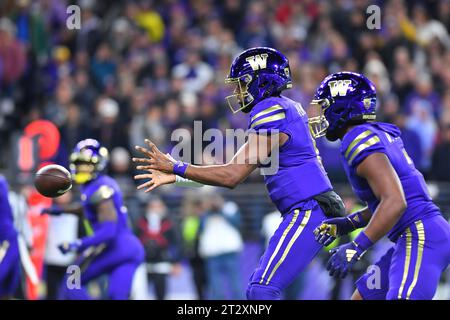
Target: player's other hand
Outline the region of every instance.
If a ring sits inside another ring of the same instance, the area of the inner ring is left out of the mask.
[[[341,217],[339,218],[335,218],[324,220],[314,231],[316,241],[325,246],[330,245],[336,238],[349,233],[354,230],[354,226],[351,222],[347,217]]]
[[[179,263],[174,263],[172,266],[170,273],[171,275],[176,276],[180,275],[182,271],[182,265]]]
[[[166,173],[161,171],[155,170],[148,170],[148,173],[144,174],[135,175],[134,178],[135,180],[146,179],[151,179],[144,183],[140,184],[137,188],[139,190],[145,188],[144,192],[147,193],[157,188],[162,185],[175,183],[176,179],[175,174],[171,173]]]
[[[73,242],[64,242],[58,245],[58,248],[62,254],[66,254],[70,252],[76,252],[80,246],[81,245],[81,241],[75,241]]]
[[[60,207],[56,206],[52,206],[54,207],[44,208],[42,209],[40,213],[42,215],[47,214],[57,216],[62,214],[63,212],[63,211]]]
[[[351,268],[361,257],[364,252],[353,243],[355,242],[352,242],[342,245],[330,250],[331,256],[326,266],[330,276],[345,278],[345,277],[351,269]]]
[[[158,149],[154,143],[147,139],[145,139],[145,143],[149,146],[145,147],[137,146],[134,148],[145,156],[145,158],[133,158],[132,161],[136,163],[138,170],[158,170],[167,173],[173,173],[174,159],[167,155],[163,153]]]

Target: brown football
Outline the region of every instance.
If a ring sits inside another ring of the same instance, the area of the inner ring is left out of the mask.
[[[34,184],[38,192],[44,196],[53,198],[60,196],[70,190],[72,186],[72,180],[69,171],[65,168],[59,165],[52,164],[41,168],[36,174]]]

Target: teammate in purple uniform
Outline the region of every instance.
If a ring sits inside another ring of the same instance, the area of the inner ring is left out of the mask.
[[[233,188],[237,185],[279,148],[279,163],[278,172],[271,174],[267,170],[264,179],[271,199],[283,216],[282,222],[272,237],[255,271],[251,277],[247,290],[247,299],[279,299],[281,293],[308,264],[323,247],[315,241],[313,231],[326,217],[340,216],[344,210],[342,201],[334,192],[321,163],[319,155],[309,131],[307,115],[300,104],[281,95],[282,91],[292,87],[289,65],[287,58],[275,49],[260,47],[246,50],[235,59],[226,82],[235,86],[234,94],[226,98],[233,112],[242,111],[249,114],[249,138],[230,162],[223,165],[197,166],[173,160],[159,151],[155,145],[147,140],[150,149],[136,147],[147,157],[132,160],[141,164],[137,169],[152,171],[147,174],[137,175],[136,179],[152,179],[137,188],[146,188],[150,191],[162,184],[172,183],[185,177],[204,184]]]
[[[8,184],[5,178],[0,175],[0,299],[7,299],[13,296],[20,282],[20,260],[17,237],[17,231],[15,231],[12,211],[8,197]]]
[[[374,287],[369,274],[363,275],[356,283],[357,288],[352,299],[433,299],[441,274],[450,263],[450,227],[429,195],[423,176],[415,167],[404,147],[398,127],[390,124],[374,122],[375,118],[376,92],[374,85],[363,75],[350,72],[339,72],[326,77],[317,90],[315,101],[322,115],[310,120],[316,137],[325,134],[330,141],[342,140],[341,151],[341,159],[349,180],[357,196],[369,206],[365,209],[346,217],[326,220],[316,231],[318,243],[327,245],[337,237],[358,228],[366,227],[351,243],[345,244],[333,250],[327,267],[331,275],[344,277],[354,264],[374,243],[387,234],[395,244],[376,264],[381,272],[381,288]]]
[[[144,258],[144,251],[140,242],[132,233],[127,223],[127,212],[123,202],[123,197],[118,185],[112,178],[101,173],[107,164],[108,152],[106,148],[100,146],[98,141],[91,139],[86,139],[78,143],[70,158],[70,168],[76,183],[81,184],[81,205],[74,205],[63,208],[53,208],[47,211],[52,214],[67,212],[85,216],[92,234],[71,243],[63,243],[58,248],[64,253],[75,251],[81,254],[77,262],[81,269],[81,289],[65,287],[64,298],[73,299],[90,299],[84,287],[88,282],[103,275],[108,275],[108,299],[128,299],[135,271]]]

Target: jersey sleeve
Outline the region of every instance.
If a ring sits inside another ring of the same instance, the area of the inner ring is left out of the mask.
[[[371,154],[376,153],[387,153],[383,142],[380,138],[374,131],[367,127],[361,126],[361,128],[357,128],[352,131],[350,136],[344,138],[341,151],[344,159],[347,163],[349,167],[356,168],[365,158]]]
[[[262,108],[259,108],[251,115],[249,127],[249,132],[260,133],[270,133],[276,130],[281,131],[284,127],[287,120],[286,117],[286,110],[282,106],[278,104],[268,105]]]
[[[104,201],[112,198],[115,192],[113,188],[112,187],[105,184],[106,185],[101,185],[91,196],[89,199],[89,203],[93,205],[96,205]]]
[[[0,197],[4,196],[2,195],[7,195],[8,193],[8,186],[6,180],[5,178],[4,180],[4,178],[0,176]]]

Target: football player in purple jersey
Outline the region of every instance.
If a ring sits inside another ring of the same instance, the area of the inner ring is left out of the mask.
[[[74,181],[81,186],[81,204],[68,205],[64,207],[53,207],[43,211],[47,213],[57,215],[63,213],[71,213],[85,217],[87,236],[70,243],[63,243],[58,246],[61,252],[65,254],[72,251],[80,254],[76,262],[81,271],[80,288],[65,285],[62,298],[69,299],[91,299],[86,289],[86,284],[90,281],[104,275],[108,276],[108,288],[107,299],[118,300],[124,300],[129,298],[134,274],[137,268],[144,260],[144,250],[142,244],[132,232],[128,224],[126,207],[124,206],[122,193],[116,181],[109,176],[103,173],[108,161],[108,152],[106,148],[101,146],[97,140],[91,139],[79,141],[70,157],[70,167]]]
[[[8,299],[13,297],[20,282],[20,274],[21,270],[19,250],[18,247],[17,232],[14,226],[14,219],[8,196],[9,187],[7,181],[4,176],[0,175],[0,299]]]
[[[441,274],[450,263],[450,226],[430,197],[423,176],[415,167],[413,162],[406,151],[398,128],[391,124],[375,122],[376,90],[373,84],[363,75],[351,72],[339,72],[330,75],[322,81],[317,90],[314,102],[321,114],[309,120],[315,137],[325,135],[329,141],[341,140],[341,160],[351,185],[358,198],[368,205],[365,209],[345,217],[325,220],[315,231],[318,242],[325,245],[329,244],[337,237],[359,228],[364,228],[353,241],[333,249],[327,267],[332,276],[345,277],[351,268],[372,245],[386,235],[395,245],[376,263],[381,275],[380,287],[374,287],[370,280],[371,274],[364,274],[357,282],[353,299],[433,299]]]
[[[234,86],[234,93],[227,97],[228,104],[234,113],[241,111],[249,114],[248,129],[248,140],[238,151],[230,162],[220,165],[198,166],[174,160],[164,154],[151,142],[147,140],[148,148],[136,147],[146,157],[132,159],[139,164],[137,169],[151,172],[136,176],[136,179],[152,179],[139,187],[150,191],[162,184],[178,182],[183,183],[185,178],[204,184],[233,188],[249,176],[252,171],[261,166],[270,155],[279,154],[277,172],[263,172],[266,186],[271,199],[284,218],[270,240],[257,268],[251,276],[247,290],[247,298],[265,300],[280,299],[282,292],[321,250],[322,245],[315,241],[313,231],[324,219],[343,215],[344,208],[341,200],[333,190],[323,166],[308,125],[308,117],[300,104],[282,95],[283,91],[292,87],[291,76],[288,59],[277,50],[265,47],[257,47],[246,50],[234,59],[225,83]]]

